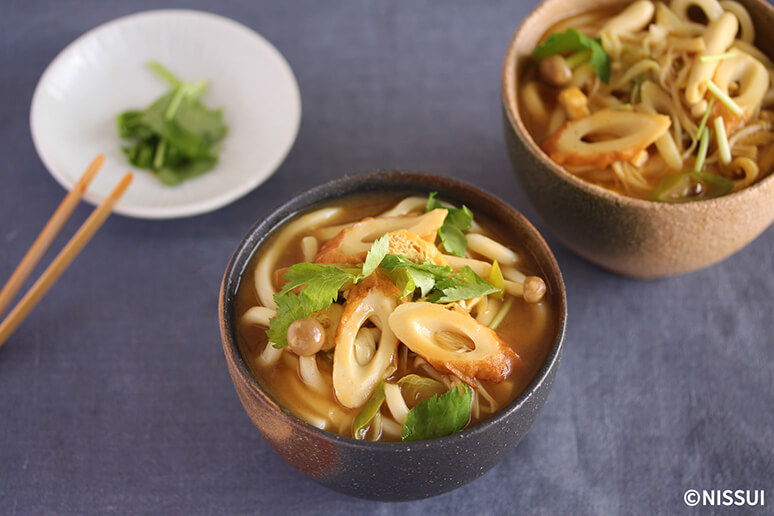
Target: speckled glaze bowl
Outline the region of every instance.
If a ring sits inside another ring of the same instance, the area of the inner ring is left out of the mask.
[[[341,178],[295,196],[253,227],[238,246],[226,269],[219,298],[219,315],[223,349],[236,391],[249,417],[269,445],[294,468],[322,484],[343,493],[365,498],[389,501],[420,499],[444,493],[472,481],[496,465],[525,436],[546,400],[559,364],[565,332],[566,300],[562,277],[551,251],[535,228],[519,213],[498,199],[474,187],[449,179],[421,174],[397,172],[378,172],[373,174]],[[557,325],[552,347],[543,366],[525,392],[506,408],[487,421],[454,435],[439,439],[406,443],[363,442],[322,431],[295,417],[278,405],[260,386],[250,373],[236,341],[235,299],[240,279],[251,258],[262,243],[282,224],[294,215],[308,210],[319,203],[356,194],[374,192],[424,194],[437,190],[441,198],[470,207],[474,213],[483,215],[504,225],[534,257],[556,305]]]
[[[548,226],[565,245],[592,262],[617,273],[638,278],[655,278],[690,272],[720,261],[742,248],[765,230],[774,221],[774,174],[752,186],[721,198],[682,204],[668,204],[636,199],[616,194],[578,178],[557,165],[543,152],[528,132],[522,120],[517,99],[522,66],[545,32],[560,19],[594,8],[622,3],[616,0],[579,0],[573,3],[562,0],[544,0],[521,24],[510,43],[503,63],[502,88],[505,140],[514,170],[532,204]],[[755,24],[757,37],[756,44],[769,55],[774,55],[774,8],[763,0],[739,0],[749,11]]]

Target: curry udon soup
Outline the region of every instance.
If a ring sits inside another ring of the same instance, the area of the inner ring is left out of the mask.
[[[264,390],[289,412],[320,429],[358,439],[389,441],[428,439],[448,435],[484,420],[511,403],[533,380],[551,349],[556,322],[554,293],[549,292],[532,257],[488,221],[476,219],[467,207],[455,207],[431,197],[356,196],[307,212],[284,224],[257,250],[240,283],[237,301],[238,339],[243,357]]]
[[[560,21],[546,33],[525,67],[519,93],[520,111],[530,134],[554,162],[578,177],[618,193],[642,199],[667,202],[683,202],[717,197],[746,187],[769,175],[774,167],[774,88],[774,69],[769,58],[754,45],[755,31],[750,15],[741,4],[734,1],[700,0],[673,0],[669,3],[642,1],[595,10]]]

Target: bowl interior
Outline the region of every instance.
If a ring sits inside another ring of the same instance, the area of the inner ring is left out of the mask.
[[[503,64],[501,88],[504,108],[510,124],[517,136],[541,164],[563,180],[582,190],[611,202],[633,206],[645,210],[658,210],[678,213],[695,211],[698,205],[705,203],[716,204],[726,203],[729,198],[752,195],[755,191],[766,188],[768,183],[774,181],[774,173],[748,187],[722,197],[694,202],[679,204],[662,203],[634,198],[616,193],[579,178],[553,162],[534,140],[522,120],[517,94],[523,69],[542,36],[556,23],[569,17],[594,9],[618,5],[623,6],[631,2],[616,0],[579,0],[570,4],[563,0],[544,0],[518,27],[508,47]],[[751,14],[756,33],[755,45],[770,56],[774,55],[774,34],[768,29],[774,25],[774,7],[764,0],[738,0]]]
[[[396,449],[406,449],[444,440],[452,440],[482,431],[518,409],[558,363],[562,346],[566,316],[566,299],[562,277],[553,255],[539,233],[521,214],[498,199],[478,189],[454,180],[422,174],[402,172],[379,172],[371,174],[341,178],[299,194],[273,211],[269,216],[255,225],[239,245],[225,272],[220,298],[221,330],[225,348],[235,362],[240,376],[254,393],[264,399],[273,407],[284,414],[288,423],[307,432],[322,434],[328,439],[359,447],[390,447]],[[473,211],[503,224],[534,258],[554,299],[557,314],[552,347],[543,365],[526,390],[511,404],[493,417],[458,434],[444,438],[416,443],[376,443],[360,441],[322,431],[302,421],[280,407],[266,394],[253,377],[241,353],[236,339],[235,302],[239,282],[251,259],[262,243],[281,225],[289,219],[321,203],[352,195],[380,192],[415,194],[425,195],[434,191],[439,192],[439,197],[456,204],[465,204]]]

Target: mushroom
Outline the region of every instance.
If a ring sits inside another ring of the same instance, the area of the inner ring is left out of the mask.
[[[523,299],[528,303],[534,304],[540,301],[544,296],[546,292],[546,286],[544,281],[540,278],[536,276],[527,276],[523,284]]]
[[[312,318],[302,318],[294,321],[288,328],[287,334],[288,346],[297,356],[309,356],[313,355],[319,351],[325,342],[325,329],[320,322]]]
[[[553,86],[560,87],[567,85],[572,78],[572,71],[562,56],[557,54],[543,58],[540,63],[539,68],[540,78],[545,82]]]

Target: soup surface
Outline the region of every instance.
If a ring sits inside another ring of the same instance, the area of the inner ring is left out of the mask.
[[[484,420],[507,405],[525,390],[543,364],[556,336],[555,293],[548,290],[532,257],[488,220],[452,206],[435,199],[363,194],[318,207],[283,224],[256,252],[241,280],[237,294],[238,340],[242,355],[258,382],[283,408],[316,427],[348,437],[385,441],[426,439],[446,435]],[[314,306],[301,306],[327,289],[328,300]]]
[[[519,108],[528,131],[553,161],[580,178],[625,196],[664,202],[684,202],[718,197],[749,186],[769,175],[774,167],[774,88],[772,61],[754,45],[755,31],[750,15],[740,3],[718,0],[655,2],[646,0],[590,11],[561,21],[548,30],[524,67],[519,89]]]

